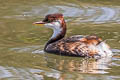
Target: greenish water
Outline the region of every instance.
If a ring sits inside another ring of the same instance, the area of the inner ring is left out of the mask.
[[[53,0],[55,1],[49,0],[37,0],[39,1],[31,0],[0,0],[0,80],[91,80],[120,80],[120,25],[120,1],[110,0]],[[70,57],[51,54],[46,54],[48,53],[43,52],[44,45],[52,34],[52,30],[42,27],[36,26],[32,24],[33,22],[42,20],[46,14],[50,14],[48,13],[63,13],[65,17],[66,23],[67,21],[67,29],[68,27],[66,38],[67,36],[78,35],[78,34],[83,35],[94,34],[104,39],[111,47],[115,55],[111,58],[107,58],[98,60],[97,61],[93,59],[87,59],[76,57]]]

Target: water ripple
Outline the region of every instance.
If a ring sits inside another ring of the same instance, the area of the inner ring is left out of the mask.
[[[118,22],[119,24],[120,20],[120,6],[96,6],[90,5],[86,7],[85,5],[83,6],[75,5],[77,4],[70,6],[72,5],[46,5],[45,7],[45,4],[42,4],[38,6],[34,6],[30,9],[25,11],[22,6],[22,9],[21,7],[17,9],[13,10],[14,11],[18,13],[18,12],[21,14],[17,15],[19,14],[15,15],[11,15],[9,16],[7,15],[2,17],[5,18],[11,18],[22,19],[20,18],[24,19],[33,18],[31,19],[38,17],[36,18],[41,17],[42,17],[46,15],[46,14],[55,13],[63,13],[65,17],[75,18],[75,20],[72,20],[76,23],[85,22],[91,22],[91,21],[95,23],[101,23],[112,22],[110,21],[114,22]]]
[[[65,17],[77,18],[75,19],[75,23],[86,22],[91,22],[91,21],[95,23],[99,23],[112,22],[119,22],[120,20],[120,14],[119,16],[120,9],[119,9],[120,7],[118,6],[111,7],[107,6],[109,7],[105,6],[96,6],[98,7],[94,6],[84,7],[73,6],[63,5],[64,6],[60,5],[54,5],[47,8],[48,11],[46,11],[44,16],[47,14],[53,13],[57,13],[59,12],[63,13]],[[36,10],[38,10],[37,8]]]
[[[0,79],[10,79],[11,77],[11,80],[13,79],[18,80],[27,80],[25,79],[29,80],[27,79],[32,80],[43,80],[45,75],[46,76],[49,78],[50,77],[57,79],[60,77],[60,72],[59,72],[55,70],[47,71],[38,69],[28,68],[22,68],[8,67],[0,66]],[[17,77],[14,77],[15,76]]]
[[[111,20],[114,16],[116,12],[115,11],[114,9],[106,7],[102,7],[100,8],[102,13],[100,17],[98,17],[95,21],[99,22],[100,21],[107,21]]]
[[[41,50],[42,46],[27,46],[23,47],[20,47],[10,48],[10,51],[14,51],[18,53],[26,53],[27,52],[35,54],[37,53],[40,54],[44,54],[44,52],[45,51]]]

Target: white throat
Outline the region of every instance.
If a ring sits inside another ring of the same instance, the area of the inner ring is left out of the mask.
[[[54,38],[61,33],[62,29],[53,29],[53,34],[51,38]]]
[[[54,38],[61,33],[62,30],[61,25],[61,21],[59,19],[58,21],[50,23],[45,24],[46,27],[53,29],[53,34],[51,38]]]

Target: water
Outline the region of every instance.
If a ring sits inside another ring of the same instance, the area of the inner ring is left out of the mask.
[[[110,1],[104,0],[90,0],[92,1],[86,0],[60,0],[49,1],[47,0],[41,0],[37,1],[31,0],[27,1],[23,0],[0,0],[0,79],[3,80],[90,80],[88,79],[95,80],[120,80],[120,26],[119,28],[120,22],[120,1],[108,0]],[[70,57],[51,54],[48,54],[43,51],[44,45],[52,34],[52,30],[42,27],[36,26],[32,24],[33,22],[42,20],[46,14],[50,14],[48,13],[63,13],[65,17],[65,19],[67,23],[67,28],[68,28],[66,37],[69,36],[81,34],[82,35],[94,34],[104,39],[111,46],[113,53],[114,51],[114,55],[112,58],[108,58],[96,60],[92,59],[87,59],[76,57]]]

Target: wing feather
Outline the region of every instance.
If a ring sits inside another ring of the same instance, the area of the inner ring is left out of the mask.
[[[94,56],[92,55],[97,54],[97,50],[91,47],[90,49],[90,46],[96,47],[100,42],[102,42],[101,38],[99,38],[96,36],[86,36],[76,35],[78,36],[73,36],[66,38],[60,40],[56,42],[51,44],[48,46],[51,51],[52,52],[53,52],[65,55],[70,55],[74,56],[72,55],[77,56]]]

